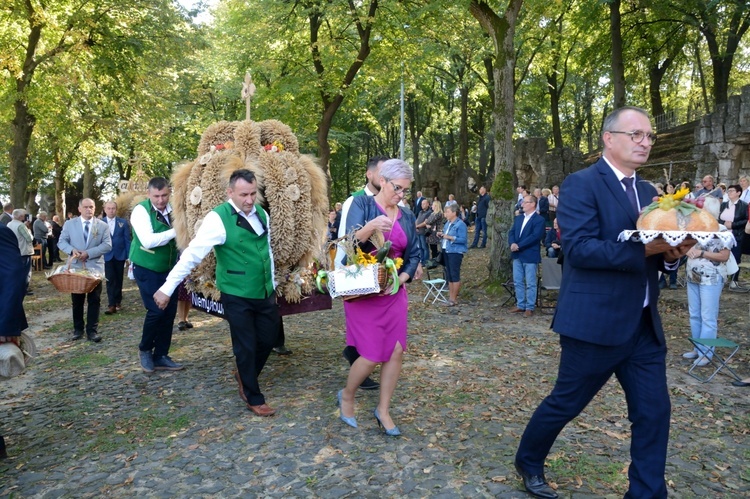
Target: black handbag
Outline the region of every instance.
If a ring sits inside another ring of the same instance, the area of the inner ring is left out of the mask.
[[[425,237],[429,236],[433,233],[433,229],[431,227],[429,228],[425,228],[424,235]]]

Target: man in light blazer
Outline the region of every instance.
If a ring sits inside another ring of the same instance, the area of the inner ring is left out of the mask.
[[[104,255],[105,267],[105,273],[107,284],[108,307],[104,314],[111,315],[121,310],[123,279],[125,262],[128,258],[132,236],[129,222],[125,219],[116,216],[117,205],[113,200],[104,204],[105,216],[102,220],[108,224],[113,249]]]
[[[545,231],[545,221],[542,216],[536,213],[537,197],[530,195],[526,195],[521,203],[521,214],[516,216],[508,238],[513,266],[513,275],[517,306],[511,309],[511,313],[522,313],[527,317],[531,317],[535,308],[537,289],[537,269],[541,259],[540,245]]]
[[[657,190],[636,175],[636,170],[646,162],[655,139],[648,114],[641,108],[623,107],[612,112],[603,123],[602,141],[604,145],[602,158],[591,166],[568,176],[562,184],[557,214],[565,255],[563,277],[552,327],[560,336],[561,355],[554,388],[535,411],[521,439],[515,464],[528,492],[537,497],[552,499],[559,496],[547,483],[544,474],[544,462],[560,431],[583,410],[614,374],[624,392],[631,424],[630,464],[628,468],[629,486],[625,498],[667,498],[665,468],[671,409],[666,372],[666,342],[657,307],[659,293],[658,272],[676,269],[680,259],[696,241],[689,240],[674,248],[660,238],[648,243],[617,240],[622,230],[635,229],[640,210],[652,202]]]
[[[108,253],[112,247],[108,224],[94,217],[95,205],[93,199],[85,198],[80,201],[78,209],[81,217],[73,218],[64,224],[58,245],[59,249],[74,259],[70,265],[71,269],[81,269],[85,266],[87,270],[104,275],[104,254]],[[100,307],[100,297],[102,289],[101,281],[89,294],[71,294],[74,326],[73,340],[81,339],[85,330],[88,340],[95,342],[101,342],[101,337],[98,333],[98,326]],[[84,324],[84,304],[88,300],[88,307],[86,320]]]

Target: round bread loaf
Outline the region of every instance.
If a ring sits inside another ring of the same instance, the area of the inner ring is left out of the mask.
[[[667,210],[656,208],[640,216],[636,225],[638,230],[679,231],[710,232],[717,232],[719,229],[718,221],[708,212],[702,209],[697,209],[684,216],[681,212],[674,208]]]

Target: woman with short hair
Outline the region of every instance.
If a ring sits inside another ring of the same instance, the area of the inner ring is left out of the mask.
[[[457,305],[457,297],[461,286],[460,271],[463,257],[468,249],[468,236],[467,228],[464,222],[458,217],[456,205],[448,205],[445,209],[445,215],[447,222],[443,231],[437,233],[441,240],[441,245],[444,256],[445,277],[449,287],[449,300],[446,306],[453,306]]]

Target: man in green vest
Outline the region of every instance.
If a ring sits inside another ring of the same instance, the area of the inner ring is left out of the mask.
[[[216,285],[220,292],[225,318],[228,322],[237,366],[235,377],[239,386],[239,395],[250,411],[259,416],[272,416],[277,411],[267,404],[258,384],[258,378],[277,340],[280,318],[276,302],[273,255],[270,243],[269,218],[260,205],[256,205],[257,185],[254,173],[244,168],[232,173],[227,190],[228,201],[219,205],[206,215],[196,234],[163,284],[152,298],[160,308],[169,306],[171,296],[178,285],[202,260],[213,248],[216,258]]]
[[[183,369],[182,365],[175,362],[168,356],[177,306],[177,297],[161,307],[154,302],[153,295],[164,283],[165,279],[176,262],[178,253],[175,241],[176,233],[171,221],[171,207],[169,203],[171,189],[167,180],[162,177],[154,177],[148,183],[148,198],[134,207],[131,216],[131,225],[133,232],[129,255],[133,268],[133,274],[139,288],[142,300],[147,311],[144,321],[141,341],[139,345],[139,356],[142,369],[149,374],[157,370],[167,370],[174,371]]]

